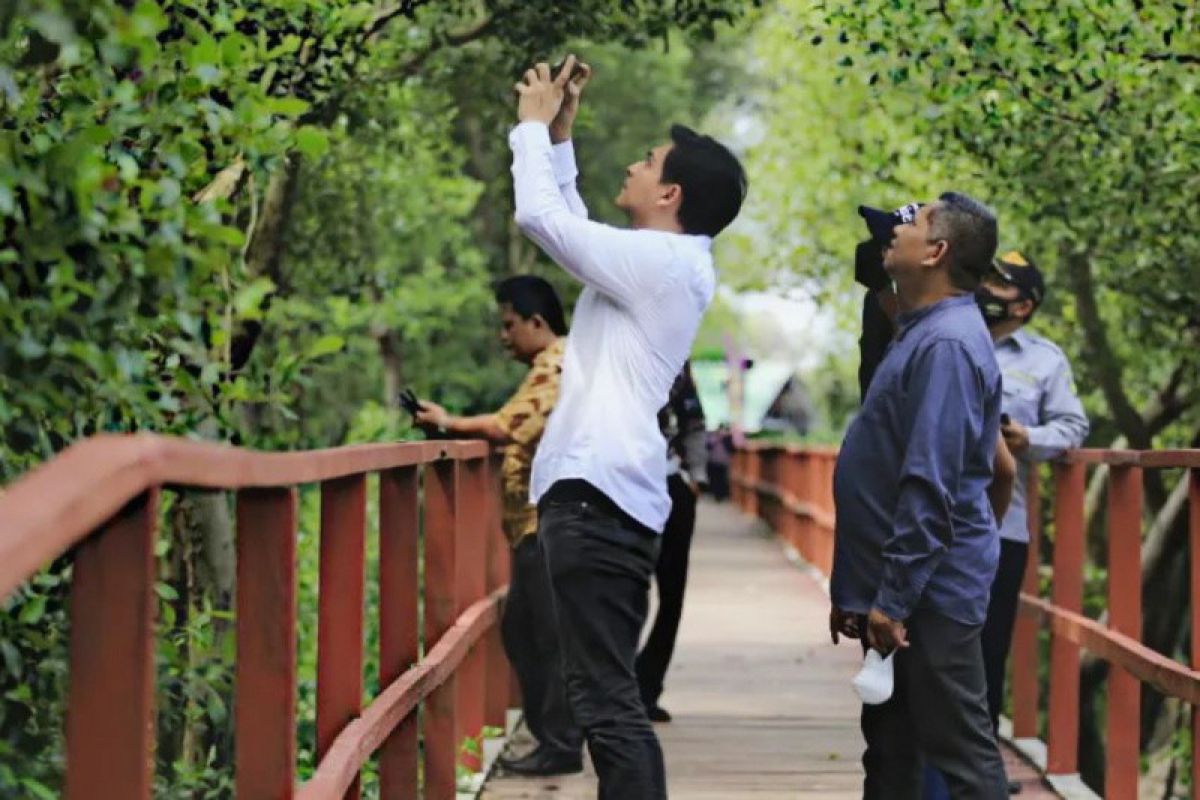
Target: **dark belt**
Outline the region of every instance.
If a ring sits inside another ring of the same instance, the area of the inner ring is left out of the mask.
[[[646,535],[657,536],[658,532],[642,523],[624,511],[606,494],[584,479],[563,479],[553,483],[538,502],[539,514],[544,513],[546,503],[588,503],[605,514],[615,519],[625,528]]]

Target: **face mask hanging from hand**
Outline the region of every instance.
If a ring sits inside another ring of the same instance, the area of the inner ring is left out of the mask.
[[[999,297],[984,286],[979,286],[975,292],[975,299],[988,327],[993,326],[1004,322],[1014,317],[1010,310],[1012,301]]]

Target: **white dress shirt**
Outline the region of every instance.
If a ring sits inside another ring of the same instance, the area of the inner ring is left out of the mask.
[[[575,308],[564,359],[560,396],[547,424],[532,467],[531,496],[535,503],[559,479],[583,479],[601,491],[629,515],[652,530],[662,531],[671,507],[666,485],[666,452],[656,413],[666,403],[671,386],[689,354],[702,316],[714,295],[715,281],[710,237],[643,229],[622,229],[590,221],[575,185],[577,173],[571,142],[551,146],[547,125],[526,121],[511,131],[517,226],[559,264],[585,285]]]

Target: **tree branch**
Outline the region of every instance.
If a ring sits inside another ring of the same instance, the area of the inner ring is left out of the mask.
[[[1087,367],[1100,387],[1118,428],[1126,437],[1133,449],[1150,449],[1151,438],[1145,422],[1130,400],[1124,388],[1122,367],[1112,348],[1096,300],[1090,261],[1087,254],[1082,252],[1064,252],[1063,257],[1069,284],[1075,297],[1079,319],[1085,333],[1084,348],[1087,357]]]
[[[1148,53],[1143,55],[1143,59],[1150,62],[1172,62],[1183,65],[1200,65],[1200,55],[1181,53]]]
[[[390,82],[410,77],[435,53],[447,46],[455,47],[464,45],[482,38],[490,33],[501,15],[497,13],[480,20],[467,28],[433,37],[427,46],[413,55],[410,59],[391,70],[373,79],[371,83]]]
[[[364,30],[363,35],[364,40],[370,40],[392,21],[397,18],[402,16],[410,19],[414,18],[416,10],[422,6],[428,4],[431,0],[405,0],[397,4],[380,10]]]
[[[245,162],[240,156],[236,161],[222,169],[204,188],[194,194],[192,200],[197,203],[211,202],[218,199],[227,199],[233,195],[240,186],[247,171],[247,167]]]

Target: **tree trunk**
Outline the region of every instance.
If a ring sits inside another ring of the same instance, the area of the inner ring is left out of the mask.
[[[400,409],[399,396],[404,387],[402,347],[398,337],[394,331],[387,331],[377,336],[384,372],[384,392],[383,403],[389,409]]]

